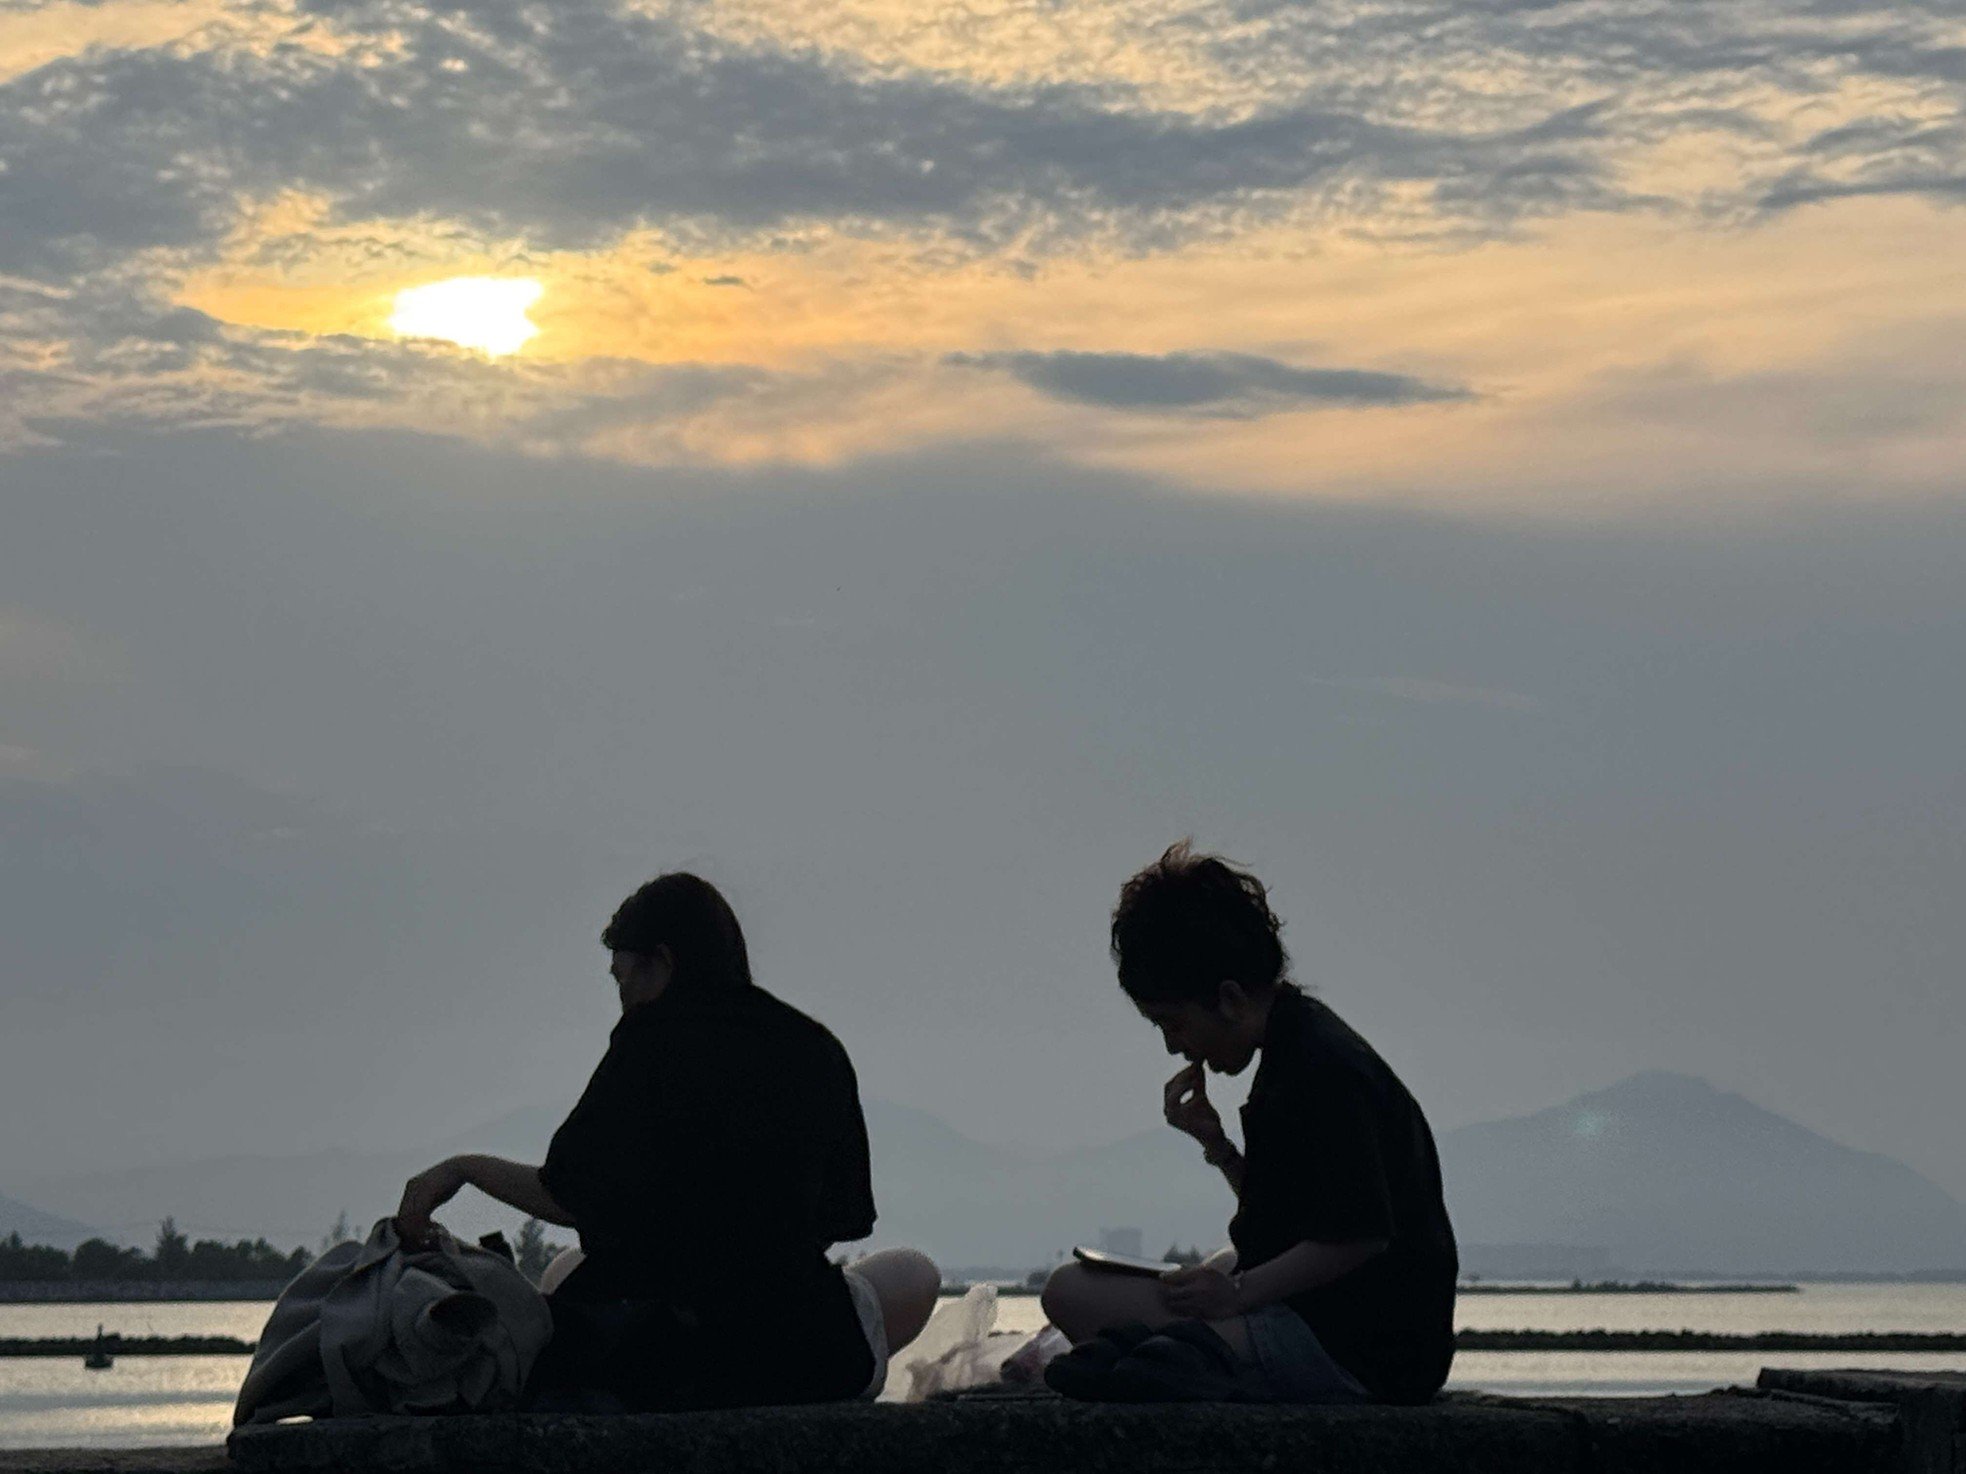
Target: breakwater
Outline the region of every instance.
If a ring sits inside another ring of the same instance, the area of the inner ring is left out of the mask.
[[[0,1338],[0,1358],[68,1357],[79,1356],[99,1349],[113,1356],[251,1355],[256,1343],[229,1336],[129,1336],[105,1334],[99,1341],[97,1337]]]
[[[1457,1295],[1548,1295],[1561,1296],[1584,1295],[1704,1295],[1791,1294],[1800,1293],[1800,1284],[1760,1282],[1734,1283],[1698,1283],[1641,1280],[1637,1281],[1575,1281],[1565,1284],[1527,1284],[1484,1281],[1460,1284],[1457,1288]]]
[[[1889,1331],[1885,1332],[1821,1333],[1780,1331],[1758,1332],[1718,1332],[1687,1330],[1481,1330],[1467,1329],[1456,1334],[1457,1351],[1668,1352],[1966,1352],[1966,1333]]]

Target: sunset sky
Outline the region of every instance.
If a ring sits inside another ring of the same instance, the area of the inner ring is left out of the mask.
[[[1966,19],[1942,0],[1132,0],[219,3],[215,0],[0,0],[0,1087],[0,1172],[323,1143],[437,1131],[576,1092],[608,1023],[599,923],[646,873],[688,863],[731,887],[771,986],[837,1027],[866,1086],[996,1142],[1095,1141],[1154,1123],[1163,1061],[1113,992],[1102,925],[1124,874],[1186,833],[1273,878],[1302,975],[1380,1042],[1442,1125],[1540,1106],[1640,1067],[1683,1068],[1966,1191],[1966,921]]]

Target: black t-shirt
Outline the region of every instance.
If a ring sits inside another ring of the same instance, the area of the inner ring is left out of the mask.
[[[1422,1111],[1393,1071],[1365,1041],[1321,1002],[1286,987],[1273,1004],[1256,1076],[1243,1111],[1245,1175],[1231,1234],[1241,1269],[1267,1262],[1303,1241],[1387,1240],[1389,1248],[1339,1280],[1293,1296],[1287,1302],[1309,1324],[1329,1353],[1381,1401],[1421,1402],[1443,1385],[1452,1358],[1457,1252],[1444,1201],[1435,1145]]]
[[[568,1304],[568,1326],[597,1323],[570,1312],[573,1305],[635,1306],[643,1340],[672,1335],[688,1341],[688,1353],[664,1360],[657,1347],[642,1347],[644,1382],[668,1366],[689,1369],[691,1402],[806,1401],[854,1395],[871,1377],[872,1363],[845,1280],[826,1256],[832,1244],[867,1238],[875,1225],[867,1141],[854,1072],[840,1042],[825,1027],[759,988],[696,995],[674,989],[624,1015],[582,1097],[553,1138],[540,1177],[549,1194],[573,1217],[586,1258],[553,1297]],[[637,1388],[631,1402],[662,1406],[661,1389]]]

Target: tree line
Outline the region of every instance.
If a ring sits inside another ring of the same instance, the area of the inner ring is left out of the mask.
[[[0,1281],[270,1281],[290,1279],[311,1261],[313,1254],[303,1247],[284,1253],[262,1238],[232,1242],[204,1239],[192,1242],[168,1216],[161,1224],[151,1252],[92,1237],[71,1252],[50,1246],[25,1243],[17,1231],[0,1240]]]
[[[290,1280],[311,1263],[317,1252],[301,1246],[284,1253],[263,1238],[230,1242],[212,1239],[189,1240],[169,1216],[162,1221],[151,1252],[97,1238],[86,1239],[72,1252],[49,1246],[25,1243],[17,1230],[0,1240],[0,1281],[29,1282],[83,1281],[218,1282],[266,1282]],[[564,1245],[546,1240],[543,1223],[529,1217],[519,1230],[516,1250],[500,1245],[533,1284]],[[344,1213],[318,1247],[320,1252],[352,1236]]]

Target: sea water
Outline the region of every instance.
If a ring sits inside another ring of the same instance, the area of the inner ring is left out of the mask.
[[[121,1357],[106,1371],[87,1371],[78,1358],[0,1358],[0,1447],[195,1445],[221,1442],[247,1361],[243,1356]],[[1911,1331],[1966,1334],[1966,1286],[1901,1284],[1810,1285],[1790,1294],[1464,1295],[1456,1317],[1462,1328],[1680,1330],[1744,1333],[1778,1330],[1824,1333]],[[1451,1386],[1521,1395],[1650,1395],[1703,1392],[1719,1386],[1751,1384],[1762,1365],[1966,1370],[1966,1353],[1749,1352],[1466,1352],[1457,1357]],[[150,1336],[217,1335],[255,1340],[271,1307],[268,1303],[144,1303],[0,1305],[0,1337],[92,1337],[99,1323],[109,1333]],[[1036,1298],[1005,1296],[999,1300],[998,1330],[1034,1331],[1043,1317]],[[894,1374],[905,1377],[905,1351]]]

